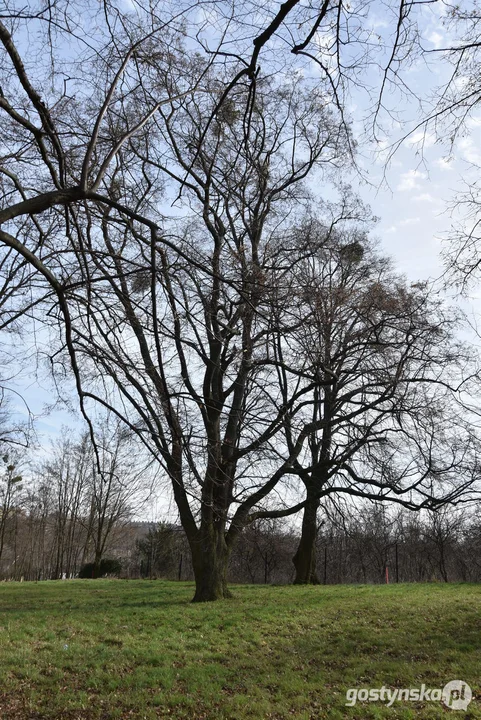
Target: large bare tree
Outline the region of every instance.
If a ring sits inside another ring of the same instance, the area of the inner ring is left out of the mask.
[[[292,302],[287,270],[305,251],[293,243],[291,257],[286,257],[285,230],[295,214],[311,200],[304,179],[310,170],[342,164],[348,141],[320,95],[307,92],[297,80],[282,83],[257,82],[255,102],[247,116],[235,109],[249,104],[250,87],[237,86],[232,105],[226,102],[212,123],[209,119],[217,101],[215,92],[186,97],[161,111],[150,136],[130,141],[129,150],[148,173],[163,172],[184,192],[188,214],[163,218],[163,233],[133,221],[118,210],[86,208],[86,219],[76,216],[76,232],[82,252],[66,254],[63,263],[72,289],[69,295],[72,341],[68,354],[77,366],[77,380],[84,402],[95,399],[125,421],[158,459],[170,480],[182,523],[190,545],[196,579],[196,600],[210,600],[227,594],[226,571],[232,544],[251,518],[251,510],[283,480],[293,456],[302,449],[302,436],[292,453],[281,439],[284,416],[295,412],[308,388],[293,382],[286,403],[277,390],[277,374],[269,347],[273,325],[278,328],[284,304]],[[138,201],[151,199],[148,180],[137,186]],[[339,223],[358,210],[354,204],[339,209]],[[123,183],[128,166],[121,165],[111,183]],[[215,89],[216,77],[209,79]]]
[[[350,233],[332,233],[328,241],[295,268],[298,301],[295,311],[299,322],[293,337],[277,336],[278,357],[284,355],[286,343],[296,348],[303,372],[317,372],[321,382],[305,397],[303,411],[286,422],[286,436],[291,447],[300,427],[310,427],[305,448],[294,462],[306,491],[301,538],[295,558],[296,583],[317,582],[315,552],[318,508],[323,497],[340,495],[398,503],[412,510],[475,498],[480,468],[480,449],[474,411],[465,400],[478,394],[477,362],[473,351],[455,339],[458,332],[456,314],[445,309],[426,284],[408,285],[402,277],[396,276],[388,259],[382,257],[363,233],[356,230]],[[304,228],[305,237],[323,235],[316,224]],[[287,375],[280,384],[287,391]]]
[[[82,410],[88,422],[93,399],[107,407],[137,432],[161,461],[169,478],[195,561],[198,599],[212,599],[225,593],[225,570],[229,552],[225,534],[230,504],[247,501],[234,487],[239,473],[246,473],[250,458],[267,445],[280,426],[281,409],[270,419],[269,397],[259,379],[264,371],[252,362],[265,343],[267,321],[259,310],[269,307],[269,263],[276,263],[276,249],[268,243],[275,227],[283,225],[294,201],[306,203],[309,193],[301,183],[313,168],[335,163],[350,153],[349,133],[328,108],[328,96],[305,87],[301,78],[283,75],[279,82],[256,76],[259,51],[275,31],[274,25],[257,44],[249,63],[219,51],[224,37],[215,37],[217,52],[211,57],[202,39],[203,56],[194,55],[184,31],[194,27],[182,8],[159,18],[156,13],[123,14],[105,2],[99,12],[86,2],[84,15],[98,24],[98,38],[87,41],[81,35],[82,18],[66,3],[36,14],[18,8],[6,13],[0,31],[6,61],[0,108],[7,123],[2,162],[3,184],[0,238],[8,252],[14,251],[33,268],[38,287],[36,298],[50,324],[52,343],[59,328],[63,341],[50,356],[55,369],[71,365]],[[52,52],[47,63],[24,63],[21,53],[29,27],[42,30]],[[252,492],[229,537],[240,531],[251,507],[281,479],[283,458],[259,496]],[[162,195],[181,204],[178,213],[167,219],[158,210]],[[61,44],[52,45],[52,29],[71,44],[75,57],[64,59]],[[242,451],[236,450],[245,427],[249,433]],[[254,392],[257,396],[256,424],[253,420]]]

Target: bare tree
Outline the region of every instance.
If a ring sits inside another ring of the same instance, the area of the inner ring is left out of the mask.
[[[50,562],[49,577],[59,578],[73,574],[78,570],[82,545],[85,540],[82,526],[83,518],[86,512],[86,495],[92,469],[92,456],[87,437],[79,441],[67,427],[63,427],[61,436],[50,448],[47,458],[35,472],[35,477],[40,495],[37,501],[46,500],[45,491],[49,493],[49,503],[42,503],[48,506],[48,521],[50,540]]]
[[[141,514],[149,497],[153,480],[151,469],[151,459],[143,457],[135,440],[135,436],[116,421],[107,420],[97,429],[95,446],[100,462],[96,464],[94,449],[86,436],[83,440],[88,449],[89,475],[85,488],[84,499],[85,518],[83,522],[86,533],[82,562],[88,559],[89,555],[93,556],[94,573],[97,573],[114,534],[136,513]]]
[[[8,455],[2,457],[3,469],[0,487],[0,560],[1,560],[4,548],[6,534],[9,522],[16,509],[16,500],[18,496],[22,481],[22,476],[18,474],[15,460]]]
[[[295,349],[300,360],[299,372],[318,376],[320,381],[303,400],[303,411],[286,421],[286,436],[290,449],[295,445],[301,428],[309,428],[305,453],[297,454],[294,465],[307,491],[301,539],[295,558],[296,583],[317,582],[315,553],[318,509],[322,496],[341,494],[397,502],[412,509],[437,506],[446,502],[465,501],[477,491],[480,451],[473,416],[465,399],[476,392],[477,365],[471,350],[455,340],[456,319],[444,309],[424,284],[409,285],[393,273],[389,261],[379,256],[365,236],[357,231],[350,234],[336,233],[310,257],[295,267],[298,292],[296,334],[286,337],[280,332],[277,337],[277,357]],[[314,225],[304,228],[305,236],[323,232]],[[288,376],[280,377],[284,394],[288,392]]]
[[[88,58],[102,93],[89,91],[89,103],[79,103],[69,95],[67,79],[61,91],[54,85],[55,104],[41,100],[8,27],[2,24],[0,35],[9,65],[1,108],[8,120],[4,206],[0,212],[1,240],[35,269],[47,316],[63,330],[66,351],[51,355],[54,366],[72,365],[83,414],[89,420],[89,402],[96,399],[140,434],[168,473],[194,558],[198,585],[197,599],[210,599],[224,594],[228,549],[225,533],[229,507],[246,499],[233,493],[237,473],[246,473],[248,455],[269,442],[280,426],[281,409],[269,423],[269,401],[259,381],[263,369],[252,364],[266,334],[258,313],[268,294],[265,276],[276,255],[267,242],[276,224],[285,223],[289,202],[308,200],[302,181],[313,168],[338,162],[350,145],[346,127],[335,122],[323,92],[307,91],[300,79],[262,80],[245,71],[233,76],[228,62],[219,68],[209,59],[189,59],[181,46],[182,22],[172,15],[167,23],[149,15],[150,27],[142,29],[134,17],[120,16],[105,4],[111,13],[101,25],[101,41]],[[184,194],[191,218],[159,218],[157,206],[163,180],[171,178],[171,192]],[[251,507],[281,479],[281,469],[271,469],[274,477],[259,496],[252,492],[231,530],[230,541],[243,527]],[[27,12],[11,12],[15,28],[34,21]],[[253,433],[242,452],[235,451],[245,427]],[[256,428],[248,428],[256,395],[259,401]],[[57,14],[58,32],[74,35]],[[52,20],[41,12],[35,20],[50,27]],[[101,454],[97,448],[97,462],[101,471]],[[39,80],[44,67],[33,71]]]
[[[48,478],[44,478],[34,471],[29,479],[25,482],[20,507],[23,513],[20,519],[20,539],[17,550],[17,578],[24,576],[29,579],[38,581],[52,577],[52,529],[54,514],[54,502],[52,489],[48,483]]]
[[[39,299],[33,289],[34,282],[32,270],[26,261],[10,249],[2,247],[0,251],[0,452],[5,452],[13,447],[27,447],[31,439],[33,430],[33,417],[28,406],[16,385],[17,378],[32,359],[30,349],[24,341],[31,327],[29,318]],[[15,404],[21,405],[21,413],[15,408]],[[51,292],[46,288],[42,296]]]

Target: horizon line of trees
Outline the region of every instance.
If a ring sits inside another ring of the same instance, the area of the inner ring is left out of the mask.
[[[315,570],[318,584],[369,584],[405,582],[481,582],[481,519],[478,512],[462,510],[416,512],[370,504],[347,517],[344,513],[322,512],[316,541],[317,559]],[[58,565],[58,515],[53,513],[41,519],[18,506],[7,522],[4,551],[0,564],[0,580],[34,581],[98,577],[104,575],[131,579],[140,578],[194,581],[194,575],[187,539],[181,525],[163,522],[137,521],[123,517],[110,534],[98,569],[93,561],[94,553],[85,553],[86,541],[85,518],[78,518],[69,554],[65,554],[62,563]],[[295,567],[293,562],[301,531],[285,520],[258,520],[244,532],[230,559],[227,577],[230,583],[259,584],[290,584],[295,582]]]
[[[134,520],[151,496],[152,480],[148,467],[138,458],[136,472],[132,465],[132,438],[117,430],[108,437],[108,485],[97,476],[92,446],[85,434],[75,437],[64,428],[64,434],[52,447],[49,455],[34,467],[24,465],[25,474],[21,476],[22,464],[4,455],[3,481],[0,485],[0,580],[42,580],[100,576],[106,572],[123,577],[140,577],[193,580],[194,574],[187,538],[181,524]],[[311,583],[386,583],[386,568],[391,582],[462,581],[481,582],[481,518],[477,507],[442,507],[436,510],[415,511],[393,504],[344,498],[329,497],[321,503],[317,514]],[[301,512],[295,526],[287,518],[255,520],[242,534],[230,557],[227,572],[228,582],[285,584],[298,582],[297,559],[304,528]]]

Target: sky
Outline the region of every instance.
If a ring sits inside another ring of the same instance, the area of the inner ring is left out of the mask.
[[[380,240],[381,248],[394,259],[397,269],[413,281],[439,277],[444,270],[441,255],[444,240],[448,238],[451,226],[448,204],[454,197],[456,190],[460,188],[461,162],[446,162],[442,147],[434,146],[424,150],[425,157],[422,164],[413,147],[400,149],[385,172],[385,179],[381,179],[384,168],[374,165],[372,174],[375,178],[374,184],[361,186],[359,190],[362,197],[369,203],[374,214],[379,220],[373,232]]]
[[[379,220],[372,233],[379,241],[381,251],[393,258],[395,268],[411,282],[440,278],[444,269],[441,254],[442,246],[449,238],[452,221],[447,206],[461,187],[463,178],[473,173],[468,164],[472,147],[476,147],[481,128],[476,126],[472,137],[465,143],[458,157],[448,162],[444,148],[434,142],[425,148],[422,163],[414,145],[409,144],[398,151],[387,169],[384,182],[380,185],[385,170],[382,157],[370,165],[364,160],[373,184],[363,183],[357,188],[363,200],[369,204],[373,213]],[[41,444],[48,444],[49,438],[58,436],[62,431],[62,425],[76,427],[79,421],[75,413],[62,407],[48,411],[47,407],[53,402],[53,389],[51,381],[33,368],[31,374],[24,375],[20,380],[19,387],[33,414],[38,417],[36,426]],[[481,308],[475,287],[471,292],[471,298],[461,303],[468,312],[479,312]],[[18,402],[18,409],[22,412],[22,403]]]
[[[356,175],[348,178],[379,220],[372,234],[379,239],[381,251],[393,257],[395,267],[411,281],[439,278],[444,273],[441,252],[451,233],[452,221],[448,207],[462,186],[463,180],[476,177],[478,171],[471,164],[481,162],[481,118],[474,116],[468,121],[467,132],[452,149],[435,138],[433,134],[414,131],[394,154],[386,166],[392,143],[412,130],[418,121],[417,106],[404,99],[396,120],[376,145],[360,145],[358,163],[363,179]],[[78,422],[76,416],[63,407],[46,412],[53,399],[53,387],[46,375],[42,378],[33,367],[31,372],[19,377],[17,388],[21,392],[33,413],[37,418],[36,427],[41,446],[48,444],[49,439],[61,434],[63,425],[75,426]],[[429,67],[419,61],[409,69],[409,80],[415,94],[427,96],[446,75],[447,70],[434,62]],[[424,29],[424,37],[428,47],[437,48],[450,41],[437,16],[427,13]],[[355,121],[357,116],[365,114],[365,98],[353,95],[349,112],[354,121],[355,134],[361,135],[363,127]],[[463,301],[463,307],[474,314],[481,310],[476,287],[470,299]],[[388,24],[379,16],[373,15],[372,24],[382,32]],[[14,402],[19,412],[23,412],[23,404]]]

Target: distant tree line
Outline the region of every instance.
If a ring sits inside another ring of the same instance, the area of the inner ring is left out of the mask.
[[[88,452],[88,440],[84,437],[79,444],[64,439],[56,446],[58,456],[49,463],[44,463],[33,479],[26,481],[17,473],[12,461],[4,471],[4,481],[1,486],[0,545],[0,580],[40,580],[111,575],[127,578],[160,578],[172,580],[195,580],[188,541],[181,525],[164,522],[152,523],[133,519],[133,507],[117,485],[103,506],[98,503],[87,462],[73,473],[68,468],[68,461],[80,451]],[[456,508],[445,508],[435,511],[415,512],[378,503],[346,508],[331,504],[321,507],[318,517],[314,574],[320,584],[407,582],[481,582],[481,518],[478,513]],[[296,580],[295,558],[302,529],[282,519],[259,519],[246,528],[230,559],[228,577],[230,582],[254,584],[289,584]],[[7,491],[5,477],[15,480]],[[60,452],[68,454],[59,465]]]
[[[420,582],[481,582],[481,516],[460,510],[447,509],[417,513],[402,509],[393,510],[375,503],[347,516],[338,512],[321,513],[318,527],[316,572],[319,583],[329,584],[350,583]],[[228,577],[231,582],[262,584],[286,584],[295,581],[295,569],[293,561],[301,533],[280,520],[260,520],[250,526],[243,535],[232,555]],[[180,527],[161,524],[156,528],[151,528],[144,538],[137,542],[137,552],[129,573],[139,572],[140,576],[188,580],[193,578],[186,541]]]
[[[88,434],[76,433],[68,428],[63,428],[60,438],[54,443],[45,457],[36,460],[18,451],[10,451],[3,456],[0,468],[0,578],[40,580],[75,577],[86,563],[92,563],[92,576],[99,575],[101,566],[113,546],[116,554],[125,554],[120,543],[124,525],[130,522],[133,510],[140,513],[150,493],[151,476],[148,463],[144,463],[132,444],[132,436],[117,424],[104,421],[98,428],[95,447]]]

